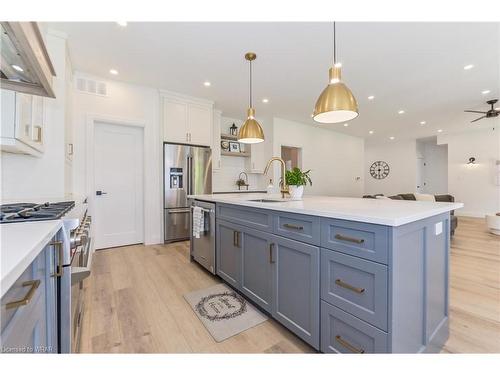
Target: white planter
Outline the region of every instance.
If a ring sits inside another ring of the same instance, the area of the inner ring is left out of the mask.
[[[303,185],[290,185],[289,188],[290,198],[293,199],[301,199],[303,195],[304,187]]]

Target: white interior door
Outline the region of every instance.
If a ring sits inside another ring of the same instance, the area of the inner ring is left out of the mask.
[[[95,247],[98,249],[135,244],[144,242],[143,223],[144,219],[143,200],[143,129],[138,127],[116,125],[96,122],[94,134],[94,203]]]
[[[424,193],[425,191],[425,159],[421,158],[417,158],[417,162],[416,171],[417,172],[416,179],[417,184],[416,188],[416,192],[419,193]]]

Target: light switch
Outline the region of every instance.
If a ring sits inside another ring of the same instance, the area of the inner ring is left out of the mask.
[[[439,222],[435,224],[435,235],[438,235],[442,233],[443,229],[443,223],[441,222]]]

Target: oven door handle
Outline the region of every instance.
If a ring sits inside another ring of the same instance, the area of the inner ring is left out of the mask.
[[[91,239],[90,237],[85,247],[86,249],[86,263],[84,267],[71,267],[71,284],[73,285],[81,281],[90,276],[91,271],[92,255]]]

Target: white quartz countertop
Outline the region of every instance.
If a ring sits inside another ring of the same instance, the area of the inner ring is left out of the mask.
[[[332,218],[392,226],[398,226],[464,207],[462,203],[457,203],[379,199],[337,197],[325,196],[305,196],[300,200],[281,199],[279,195],[258,194],[254,193],[248,194],[241,193],[235,194],[192,195],[188,198],[213,202],[232,204],[250,207]],[[250,199],[278,199],[281,202],[254,202]]]
[[[47,244],[63,225],[61,220],[53,220],[49,221],[39,221],[18,223],[0,224],[0,278],[1,296],[3,296]]]

